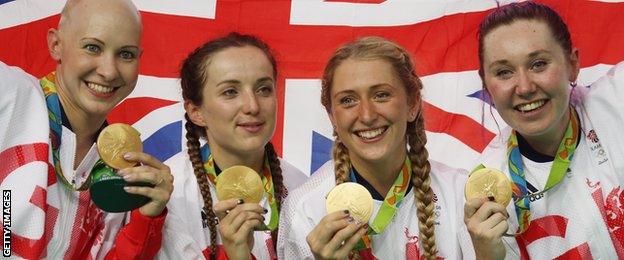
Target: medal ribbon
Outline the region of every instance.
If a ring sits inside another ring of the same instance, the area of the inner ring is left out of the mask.
[[[50,134],[54,167],[56,175],[57,175],[63,184],[71,190],[77,190],[81,191],[89,188],[91,180],[91,176],[89,176],[86,182],[80,187],[76,187],[66,179],[61,167],[59,151],[60,152],[62,132],[62,121],[61,106],[56,85],[56,77],[55,72],[53,72],[40,79],[40,85],[44,93],[46,104],[48,110]]]
[[[520,150],[518,146],[517,134],[514,129],[507,143],[508,164],[512,181],[513,181],[512,188],[515,209],[519,225],[516,234],[521,234],[529,227],[531,219],[530,206],[530,200],[527,187],[527,183],[523,166]],[[570,108],[570,121],[556,154],[545,186],[541,193],[548,191],[560,183],[565,175],[577,146],[579,138],[580,127],[576,112],[573,108]]]
[[[271,209],[271,215],[269,223],[266,227],[270,230],[274,230],[277,228],[279,219],[279,213],[277,207],[277,202],[275,198],[274,186],[273,183],[268,158],[265,154],[264,164],[261,177],[263,184],[264,191]],[[204,168],[210,181],[216,188],[217,177],[214,160],[208,149],[202,149],[201,153],[204,164]]]
[[[383,232],[390,223],[395,215],[401,202],[402,201],[411,182],[411,174],[412,172],[410,160],[406,157],[404,164],[399,174],[395,180],[393,185],[386,195],[384,200],[369,229],[367,233],[358,243],[355,247],[355,249],[360,250],[371,248],[372,236]],[[350,177],[352,182],[356,182],[355,175],[352,169],[351,171]]]

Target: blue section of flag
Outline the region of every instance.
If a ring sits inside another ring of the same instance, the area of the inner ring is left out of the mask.
[[[313,173],[324,164],[331,159],[331,150],[333,145],[333,141],[318,133],[313,130],[312,141],[312,152],[311,165],[311,169],[310,173]]]
[[[178,121],[169,124],[165,126],[158,130],[153,134],[145,140],[143,142],[143,146],[144,152],[149,154],[153,156],[162,162],[163,162],[170,158],[177,153],[181,152],[182,132],[182,121]]]
[[[479,90],[469,95],[467,95],[468,97],[477,98],[490,105],[494,107],[494,105],[491,99],[491,98],[487,92],[483,90]]]
[[[0,0],[0,5],[3,4],[14,1],[15,0]]]

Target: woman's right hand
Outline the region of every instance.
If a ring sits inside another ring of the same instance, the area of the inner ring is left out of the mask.
[[[494,202],[492,197],[488,198],[475,198],[466,202],[464,209],[465,213],[464,220],[474,246],[477,259],[504,259],[506,252],[505,247],[503,243],[502,236],[507,232],[508,226],[507,220],[509,216],[505,207],[498,203]]]
[[[368,231],[368,224],[355,220],[346,210],[334,212],[325,216],[306,237],[307,242],[316,260],[317,259],[346,259],[351,251],[362,237]]]
[[[256,203],[246,203],[241,199],[230,199],[216,203],[213,208],[219,220],[219,232],[222,239],[223,246],[229,259],[251,259],[251,251],[254,242],[253,237],[254,229],[260,228],[264,222],[264,215],[268,211]]]

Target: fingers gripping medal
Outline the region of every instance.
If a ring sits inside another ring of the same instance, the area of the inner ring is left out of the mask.
[[[216,187],[217,198],[221,201],[231,199],[241,199],[246,203],[259,203],[262,199],[265,193],[262,180],[259,174],[251,168],[244,166],[233,166],[226,169],[217,176]],[[263,222],[261,226],[255,230],[269,230],[269,227]],[[276,214],[278,213],[272,212],[270,214]]]
[[[488,197],[493,196],[496,202],[506,207],[511,200],[512,194],[511,182],[504,173],[492,168],[481,168],[471,173],[465,185],[465,196],[467,200],[474,198]]]
[[[351,182],[346,182],[334,187],[327,196],[326,201],[326,205],[327,213],[344,210],[348,210],[351,216],[363,223],[368,223],[373,211],[373,199],[371,195],[365,187],[357,183]]]
[[[136,162],[128,161],[123,158],[124,154],[128,152],[142,152],[142,143],[138,131],[131,126],[126,124],[116,123],[105,127],[100,133],[97,140],[97,147],[101,160],[98,161],[91,172],[92,182],[91,189],[91,197],[96,206],[107,212],[125,212],[142,206],[149,202],[150,198],[140,195],[126,193],[123,188],[128,185],[122,177],[117,175],[116,171],[122,169],[135,166]],[[143,182],[132,183],[132,186],[153,186],[153,185]]]
[[[234,166],[224,170],[218,175],[216,187],[217,196],[220,201],[234,198],[241,199],[247,203],[258,203],[262,200],[264,193],[262,181],[259,174],[249,167],[243,166]]]

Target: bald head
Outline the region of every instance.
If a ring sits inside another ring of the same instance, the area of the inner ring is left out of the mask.
[[[140,15],[138,10],[134,4],[129,0],[68,0],[65,5],[61,13],[58,29],[62,32],[64,27],[72,26],[75,23],[81,23],[85,22],[85,19],[93,15],[109,16],[122,19],[124,23],[129,26],[138,26],[139,29],[142,30]]]

